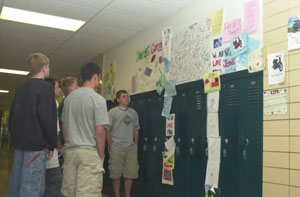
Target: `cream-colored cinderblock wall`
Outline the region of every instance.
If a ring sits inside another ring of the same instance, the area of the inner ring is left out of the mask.
[[[264,17],[263,21],[264,31],[264,44],[266,47],[266,54],[284,51],[285,55],[286,72],[285,81],[281,84],[270,86],[268,84],[268,71],[264,71],[264,89],[267,90],[281,88],[288,88],[288,113],[284,115],[264,116],[264,126],[263,181],[263,197],[300,197],[300,50],[287,51],[287,25],[290,16],[300,16],[300,0],[264,0]]]

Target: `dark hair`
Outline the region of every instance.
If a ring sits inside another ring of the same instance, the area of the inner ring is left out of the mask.
[[[119,90],[116,94],[116,98],[120,98],[121,94],[127,94],[129,93],[125,90]]]
[[[93,75],[96,74],[100,75],[101,71],[100,72],[100,67],[97,65],[93,63],[90,62],[85,64],[81,66],[81,72],[82,82],[88,81],[92,79]]]
[[[45,78],[44,80],[50,83],[50,85],[51,83],[54,89],[55,87],[55,82],[58,81],[53,78]]]

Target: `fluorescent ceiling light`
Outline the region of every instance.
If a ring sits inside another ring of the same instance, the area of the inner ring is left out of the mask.
[[[0,90],[0,93],[9,93],[9,90]]]
[[[85,21],[76,20],[67,18],[60,17],[52,15],[50,15],[34,12],[18,9],[7,7],[3,7],[1,12],[0,19],[8,20],[18,22],[25,23],[42,26],[60,29],[71,31],[77,31],[81,26],[85,24]]]
[[[29,73],[29,71],[25,71],[17,70],[6,69],[0,68],[0,73],[16,74],[19,75],[28,75]]]

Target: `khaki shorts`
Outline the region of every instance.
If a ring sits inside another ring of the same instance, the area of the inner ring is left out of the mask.
[[[137,157],[137,146],[135,145],[126,149],[123,149],[118,147],[114,145],[113,144],[109,152],[109,157],[110,155],[109,162],[109,166],[110,178],[112,179],[116,179],[122,177],[130,179],[134,179],[138,178],[138,171],[139,167]]]
[[[63,176],[61,192],[63,196],[72,197],[100,197],[102,196],[101,192],[103,183],[103,173],[104,171],[103,166],[103,162],[100,158],[98,154],[97,150],[86,148],[78,148],[65,151],[64,159],[63,172]]]

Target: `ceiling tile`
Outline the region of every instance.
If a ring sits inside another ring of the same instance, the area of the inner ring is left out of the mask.
[[[117,27],[119,28],[140,31],[146,28],[155,22],[150,20],[145,20],[135,16],[124,14],[117,12],[112,11],[104,10],[94,18],[91,22],[94,23],[107,26]]]
[[[149,1],[147,0],[114,0],[114,2],[107,7],[107,10],[113,11],[125,14],[134,16],[148,20],[158,21],[166,17],[175,12],[179,8],[175,7],[166,5]]]
[[[62,1],[70,3],[79,5],[84,6],[86,6],[94,8],[102,9],[106,6],[111,2],[114,0],[60,0]]]

